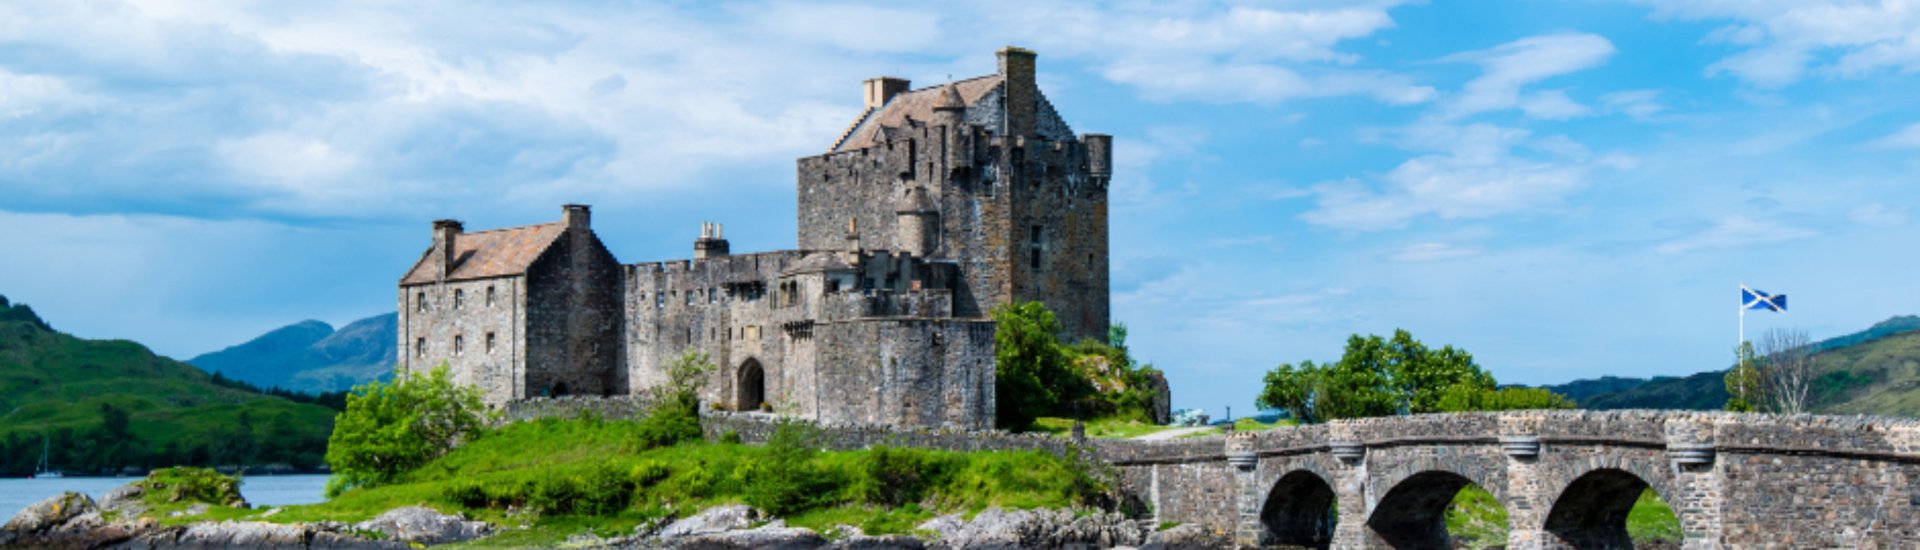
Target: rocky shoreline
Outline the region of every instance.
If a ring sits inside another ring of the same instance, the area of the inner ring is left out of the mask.
[[[957,515],[939,516],[916,526],[926,536],[868,535],[851,526],[840,526],[825,534],[793,526],[743,505],[713,507],[686,518],[641,524],[632,535],[608,539],[583,535],[567,541],[567,546],[612,549],[896,549],[1135,548],[1193,549],[1231,547],[1229,540],[1188,525],[1160,531],[1148,520],[1131,519],[1117,513],[1064,510],[984,510],[969,521]],[[357,549],[407,548],[467,541],[493,534],[499,530],[488,524],[418,506],[396,508],[366,522],[273,523],[258,521],[210,521],[168,526],[141,514],[148,512],[140,485],[130,484],[108,493],[98,502],[83,494],[70,492],[43,500],[19,512],[0,528],[0,548],[151,549],[196,548]]]

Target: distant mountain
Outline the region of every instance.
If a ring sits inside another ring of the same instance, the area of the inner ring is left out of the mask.
[[[386,377],[396,362],[397,314],[389,313],[355,321],[336,331],[332,326],[317,320],[304,321],[276,329],[242,344],[192,358],[187,362],[209,372],[215,372],[262,387],[276,387],[305,392],[322,392],[349,389],[354,385]]]
[[[44,446],[51,447],[53,468],[101,473],[119,468],[187,464],[289,463],[309,467],[320,463],[335,410],[248,390],[229,381],[218,380],[193,366],[157,355],[138,343],[122,340],[88,340],[57,332],[25,305],[13,305],[0,296],[0,477],[31,474]]]
[[[1810,399],[1814,411],[1826,413],[1920,416],[1920,316],[1897,316],[1881,322],[1864,331],[1815,342],[1815,378]],[[1612,377],[1578,380],[1566,384],[1543,386],[1568,396],[1583,408],[1597,410],[1639,408],[1718,410],[1727,402],[1722,369],[1681,377],[1654,377],[1650,379]]]

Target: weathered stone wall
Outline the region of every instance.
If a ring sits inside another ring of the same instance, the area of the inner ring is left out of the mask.
[[[646,415],[653,405],[647,394],[605,397],[591,396],[538,397],[512,401],[501,407],[501,422],[521,422],[550,418],[565,419],[578,418],[588,415],[603,419],[637,419]]]
[[[526,278],[516,276],[403,286],[399,289],[398,368],[401,372],[425,372],[445,362],[454,383],[479,387],[490,404],[497,405],[526,395],[523,376],[526,350],[524,344],[525,326]],[[489,337],[494,345],[488,348]]]
[[[993,324],[989,322],[942,319],[890,318],[818,323],[812,330],[818,342],[816,404],[817,418],[830,423],[949,427],[965,429],[991,429],[995,406]]]
[[[622,268],[593,232],[584,227],[571,227],[533,262],[527,271],[525,392],[520,397],[581,394],[602,396],[628,393],[628,385],[622,365]]]

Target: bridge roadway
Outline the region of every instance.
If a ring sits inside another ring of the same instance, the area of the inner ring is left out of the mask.
[[[1456,492],[1471,482],[1493,494],[1509,515],[1509,549],[1632,548],[1625,526],[1627,513],[1648,486],[1672,506],[1685,532],[1684,548],[1920,548],[1920,420],[1864,417],[1792,416],[1665,411],[1526,411],[1499,413],[1440,414],[1336,421],[1320,425],[1172,441],[1093,441],[1100,455],[1119,469],[1129,488],[1159,521],[1197,524],[1228,533],[1243,545],[1321,548],[1448,548],[1444,511]]]

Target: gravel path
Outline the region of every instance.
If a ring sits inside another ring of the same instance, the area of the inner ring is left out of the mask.
[[[1193,427],[1173,429],[1156,432],[1135,437],[1130,439],[1146,441],[1175,439],[1184,435],[1204,432],[1215,428],[1211,426],[1202,426],[1198,427]]]

